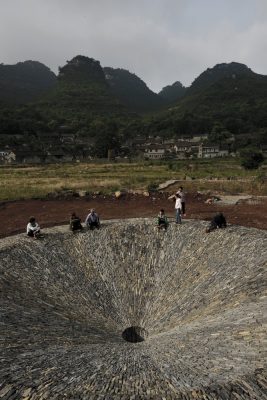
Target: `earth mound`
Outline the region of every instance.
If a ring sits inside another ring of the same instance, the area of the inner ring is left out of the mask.
[[[206,223],[198,221],[187,221],[179,226],[171,224],[167,232],[155,232],[152,220],[130,220],[106,222],[100,230],[73,235],[66,227],[56,227],[45,231],[45,238],[35,241],[21,235],[1,239],[0,244],[1,335],[0,340],[0,399],[209,399],[266,399],[267,378],[266,371],[266,264],[267,234],[263,231],[234,226],[208,234],[204,234]]]

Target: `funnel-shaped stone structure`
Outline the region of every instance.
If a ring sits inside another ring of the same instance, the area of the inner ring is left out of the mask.
[[[65,226],[47,230],[43,239],[35,241],[21,235],[0,240],[1,337],[0,368],[0,398],[5,400],[18,399],[38,400],[43,399],[214,399],[267,399],[266,358],[266,316],[267,306],[266,282],[267,232],[234,226],[205,235],[205,222],[191,221],[178,226],[171,225],[166,232],[156,232],[151,220],[108,221],[100,230],[72,235]]]

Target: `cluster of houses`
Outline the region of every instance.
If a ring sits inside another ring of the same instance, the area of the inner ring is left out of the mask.
[[[208,135],[197,135],[190,137],[183,137],[178,140],[176,139],[169,139],[164,141],[158,137],[144,141],[144,139],[139,141],[136,145],[136,147],[145,159],[177,159],[200,158],[205,158],[226,157],[230,155],[234,156],[236,154],[229,152],[229,145],[220,146],[222,145],[208,143]]]
[[[208,141],[208,135],[201,135],[189,136],[176,139],[175,138],[164,140],[157,136],[152,136],[145,138],[137,136],[136,138],[128,141],[122,147],[120,157],[124,157],[125,153],[130,158],[141,158],[154,160],[165,159],[215,158],[216,157],[226,157],[230,155],[235,156],[235,154],[229,151],[229,144],[225,146],[221,146],[217,144],[210,144]],[[41,148],[33,152],[30,145],[25,144],[15,149],[6,148],[0,152],[0,164],[5,164],[42,163],[65,162],[92,160],[92,153],[90,150],[93,144],[91,139],[78,138],[72,133],[62,130],[61,134],[50,133],[42,135]]]

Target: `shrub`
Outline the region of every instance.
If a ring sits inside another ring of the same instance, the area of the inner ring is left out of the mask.
[[[257,149],[247,148],[249,149],[245,149],[240,152],[241,158],[241,165],[246,169],[258,169],[261,164],[263,163],[264,159],[263,154],[259,151]]]

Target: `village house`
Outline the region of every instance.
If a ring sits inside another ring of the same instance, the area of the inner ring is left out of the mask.
[[[205,141],[208,139],[208,135],[206,134],[197,134],[199,135],[194,135],[191,140],[193,143],[197,143]]]
[[[219,146],[217,145],[212,145],[204,144],[206,145],[200,144],[199,147],[198,158],[214,158],[219,156]]]
[[[67,132],[63,132],[60,137],[60,141],[65,144],[73,144],[75,142],[75,138],[76,138],[75,134]]]
[[[227,147],[225,146],[220,146],[219,148],[218,157],[225,157],[229,156],[229,149],[227,145]]]
[[[179,152],[189,152],[191,150],[192,144],[192,143],[184,141],[177,141],[173,147],[176,153]]]
[[[173,151],[171,147],[167,145],[168,146],[161,144],[156,144],[152,145],[147,145],[143,146],[140,150],[144,150],[143,151],[144,158],[151,159],[161,159],[168,158],[173,156]]]
[[[15,162],[16,160],[16,155],[13,151],[5,150],[4,151],[0,151],[0,163],[3,164],[10,164]]]
[[[176,140],[174,139],[176,138],[171,138],[163,140],[163,144],[167,145],[171,145],[174,146]]]
[[[178,141],[177,141],[173,147],[174,150],[176,154],[176,158],[181,159],[185,159],[189,157],[190,157],[191,148],[192,144],[189,142],[180,140]]]

